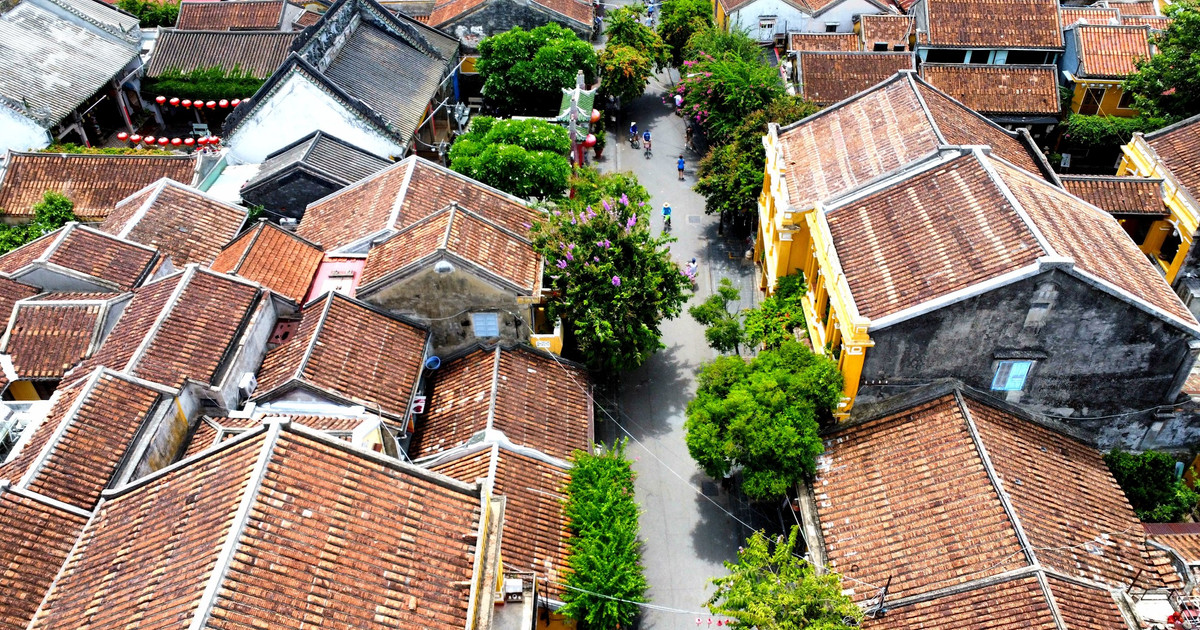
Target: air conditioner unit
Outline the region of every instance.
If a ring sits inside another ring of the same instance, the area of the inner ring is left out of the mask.
[[[292,229],[296,228],[298,221],[294,218],[280,218],[279,223],[280,227],[287,229]]]
[[[256,390],[258,384],[254,373],[250,372],[245,372],[239,381],[238,387],[239,399],[244,400],[248,399]]]

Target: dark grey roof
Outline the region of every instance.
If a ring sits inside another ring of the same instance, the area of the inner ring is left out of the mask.
[[[140,32],[139,21],[137,17],[99,0],[47,0],[48,4],[54,5],[112,33],[131,41],[138,41]]]
[[[153,56],[147,67],[147,76],[156,77],[173,68],[183,71],[220,66],[228,70],[238,67],[261,79],[269,77],[287,57],[297,34],[293,32],[263,31],[184,31],[166,28],[162,28],[153,52]]]
[[[271,155],[263,162],[257,175],[245,184],[244,190],[249,190],[293,168],[303,168],[315,174],[323,176],[332,182],[345,186],[365,178],[391,165],[390,161],[376,156],[319,130]]]
[[[68,6],[47,0],[25,0],[0,16],[0,97],[21,108],[26,108],[27,115],[48,127],[58,122],[94,94],[138,55],[137,37],[122,37],[115,34],[113,24],[125,20],[120,12],[76,1]],[[62,16],[58,11],[67,11],[77,17],[73,19]],[[42,6],[43,2],[57,11]],[[107,16],[112,20],[98,19]],[[91,17],[80,17],[85,13]]]
[[[436,60],[393,37],[372,25],[364,24],[356,30],[323,74],[389,121],[400,138],[407,138],[412,135],[441,80],[445,63]]]

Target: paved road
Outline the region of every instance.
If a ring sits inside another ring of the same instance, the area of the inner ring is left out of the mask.
[[[728,510],[756,527],[762,527],[764,516],[722,490],[698,469],[687,452],[683,427],[686,405],[695,391],[695,375],[700,365],[716,355],[705,343],[702,328],[686,312],[663,325],[665,349],[649,360],[641,369],[623,378],[619,400],[621,425],[639,442],[629,445],[637,474],[637,498],[643,510],[641,521],[650,601],[657,605],[700,612],[711,590],[706,580],[724,572],[723,561],[732,560],[749,531],[722,510]],[[681,263],[694,257],[699,261],[698,290],[691,303],[705,300],[722,277],[729,277],[741,290],[744,307],[753,305],[753,264],[745,258],[746,240],[718,237],[716,217],[705,215],[703,198],[691,190],[699,154],[684,150],[683,122],[663,100],[672,87],[673,71],[653,79],[644,96],[619,115],[614,127],[610,126],[605,158],[596,163],[603,170],[632,170],[650,193],[655,209],[667,201],[673,206],[673,256]],[[696,615],[647,610],[640,627],[658,630],[696,628]],[[627,143],[629,119],[652,131],[654,154],[649,161]],[[607,421],[600,428],[607,440],[625,433]],[[682,152],[686,162],[685,182],[677,180],[676,159]],[[661,215],[656,210],[650,222],[656,233],[662,229]]]

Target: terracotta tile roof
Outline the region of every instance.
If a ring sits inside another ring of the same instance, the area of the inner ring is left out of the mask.
[[[117,290],[127,290],[136,286],[145,279],[160,260],[154,248],[110,235],[90,227],[70,223],[63,227],[0,257],[0,271],[20,280],[33,271],[48,265],[100,280],[102,285]],[[36,274],[31,276],[24,282],[36,282]]]
[[[1078,584],[1052,576],[1047,576],[1047,583],[1066,627],[1072,630],[1108,630],[1130,628],[1110,591]]]
[[[476,433],[489,429],[500,431],[514,444],[532,448],[560,459],[566,459],[577,449],[587,449],[593,438],[592,408],[589,377],[583,369],[556,360],[524,346],[502,347],[498,346],[473,349],[459,358],[448,361],[436,373],[426,413],[419,419],[409,454],[416,459],[446,451],[462,445]]]
[[[1036,576],[1030,575],[975,588],[962,593],[927,600],[913,604],[889,608],[886,615],[877,619],[866,618],[861,626],[865,630],[924,630],[930,628],[971,628],[975,630],[1058,630],[1045,594]],[[1116,630],[1119,626],[1107,630]]]
[[[428,329],[331,291],[319,300],[310,303],[302,310],[300,323],[291,339],[267,353],[258,376],[259,387],[253,399],[267,400],[300,384],[355,404],[361,404],[394,418],[405,419],[422,367],[428,335]]]
[[[268,626],[288,630],[304,627],[409,628],[456,630],[469,626],[468,609],[479,541],[480,490],[432,473],[365,454],[295,428],[254,431],[164,475],[148,479],[104,502],[68,559],[63,573],[52,588],[30,628],[68,627],[86,630],[134,625],[145,630],[179,627],[199,618],[203,627],[221,630]]]
[[[248,417],[222,417],[203,416],[198,422],[181,459],[193,456],[261,425],[265,418],[281,418],[317,431],[333,433],[351,433],[369,419],[378,423],[378,417],[371,415],[365,417],[304,415],[283,414],[259,411]]]
[[[579,0],[534,0],[534,3],[560,15],[567,17],[577,22],[591,28],[593,19],[594,11],[591,3],[586,3]]]
[[[0,580],[0,630],[25,630],[87,521],[86,516],[54,507],[34,497],[5,488],[0,488],[0,531],[4,532],[5,544],[0,545],[0,565],[6,569]]]
[[[984,114],[1030,115],[1057,116],[1060,112],[1060,99],[1057,78],[1057,67],[1053,65],[985,65],[963,64],[921,64],[921,77],[932,85],[971,109]]]
[[[156,247],[178,267],[191,263],[211,264],[222,247],[238,234],[249,213],[243,208],[222,202],[194,188],[163,179],[118,204],[111,215],[101,224],[100,229],[124,238]]]
[[[294,21],[294,27],[307,27],[317,23],[321,19],[322,14],[306,10]]]
[[[1040,563],[1065,575],[1117,587],[1129,585],[1145,569],[1139,580],[1139,587],[1177,586],[1177,579],[1164,554],[1145,544],[1146,536],[1137,517],[1096,449],[969,397],[965,403],[977,427],[980,438],[986,447],[996,474],[1017,513],[1023,529]],[[1104,540],[1105,544],[1090,543],[1095,539]]]
[[[885,620],[865,625],[872,628],[919,628],[936,617],[940,628],[948,620],[987,610],[989,614],[970,626],[985,628],[1054,627],[1038,608],[1051,605],[1034,591],[1028,578],[1010,578],[1006,584],[989,586],[989,579],[1011,570],[1034,574],[1052,570],[1091,586],[1083,588],[1052,579],[1051,590],[1067,599],[1058,601],[1059,612],[1086,602],[1095,609],[1096,620],[1113,619],[1108,587],[1127,587],[1142,569],[1137,585],[1147,588],[1179,586],[1164,553],[1151,549],[1131,508],[1095,449],[1043,426],[969,390],[929,390],[909,406],[827,435],[814,489],[828,559],[833,570],[877,586],[890,580],[889,599],[894,603]],[[953,585],[962,593],[909,606],[894,604],[906,598],[925,595]],[[862,602],[878,595],[877,589],[849,581],[855,601]],[[1069,627],[1121,628],[1125,625],[1086,625]],[[995,606],[971,605],[991,597]],[[1105,544],[1088,544],[1097,536]],[[1010,625],[1005,617],[1022,620]]]
[[[788,51],[822,51],[833,52],[838,51],[845,52],[862,50],[861,41],[857,35],[852,33],[790,33]]]
[[[1112,216],[1080,201],[1067,193],[1002,163],[996,163],[997,173],[1058,255],[1073,258],[1076,267],[1114,285],[1139,301],[1149,304],[1194,326],[1198,323],[1154,266],[1145,257]]]
[[[1181,556],[1184,561],[1189,564],[1200,564],[1200,523],[1143,523],[1143,527],[1150,540],[1169,547]]]
[[[1115,24],[1120,23],[1120,13],[1116,10],[1097,6],[1077,7],[1059,6],[1061,23],[1064,29],[1072,25],[1080,22],[1088,24]]]
[[[1159,14],[1157,9],[1155,0],[1106,0],[1103,4],[1108,8],[1117,10],[1123,16],[1154,16]]]
[[[109,292],[46,292],[27,299],[31,302],[42,302],[47,301],[51,302],[66,301],[105,301],[115,297],[113,293]]]
[[[822,52],[799,52],[798,57],[801,94],[805,97],[821,105],[836,103],[873,86],[900,71],[913,69],[914,54],[906,52],[856,52],[852,53]]]
[[[1082,78],[1122,78],[1136,72],[1136,63],[1139,59],[1144,60],[1149,58],[1151,54],[1148,41],[1150,34],[1149,26],[1138,26],[1079,25],[1073,29],[1078,47],[1080,64],[1076,75]]]
[[[914,17],[909,15],[879,14],[864,14],[859,17],[861,39],[865,50],[872,50],[875,43],[886,43],[890,50],[893,46],[900,45],[909,46],[910,36],[915,34]]]
[[[847,101],[794,124],[779,128],[778,136],[785,170],[784,182],[789,206],[797,210],[809,209],[814,202],[844,194],[883,174],[897,170],[933,155],[940,145],[949,143],[990,144],[996,153],[1040,173],[1033,156],[1037,150],[1018,136],[1001,128],[952,100],[908,73],[903,73]]]
[[[186,0],[180,3],[176,28],[186,30],[220,31],[229,30],[277,30],[281,28],[286,2],[282,0],[230,0],[222,2],[215,2],[207,0],[195,1]]]
[[[71,368],[95,352],[102,340],[104,322],[109,315],[113,298],[125,299],[121,294],[109,294],[100,300],[78,300],[54,302],[44,300],[19,302],[0,345],[0,352],[10,355],[15,373],[23,380],[44,379],[59,379]]]
[[[431,469],[471,484],[479,478],[489,478],[496,493],[506,497],[502,551],[506,569],[536,572],[544,588],[543,596],[561,603],[564,589],[561,585],[569,571],[567,564],[568,547],[571,536],[562,507],[566,499],[563,490],[569,478],[568,470],[556,464],[497,445],[492,445],[479,452],[436,463]],[[488,477],[494,461],[495,475]]]
[[[324,256],[322,248],[272,223],[262,220],[223,248],[212,264],[215,271],[237,275],[259,283],[280,295],[298,302],[302,301]]]
[[[1164,205],[1162,195],[1162,180],[1145,178],[1096,176],[1074,176],[1062,175],[1060,178],[1065,189],[1072,194],[1112,214],[1123,215],[1141,215],[1166,216],[1168,212]]]
[[[829,211],[826,216],[838,256],[859,312],[870,319],[877,319],[1035,263],[1046,252],[980,163],[969,155],[911,177],[842,208]],[[963,229],[947,231],[937,227],[952,220]]]
[[[202,452],[216,445],[221,436],[220,433],[220,427],[203,416],[197,423],[192,435],[189,439],[188,444],[181,459],[189,458]]]
[[[591,5],[577,0],[534,0],[534,4],[591,28],[592,24],[593,9]],[[428,23],[436,26],[440,26],[457,18],[485,4],[489,0],[449,0],[444,2],[438,2],[427,18]]]
[[[542,273],[540,256],[533,248],[532,243],[523,233],[515,233],[473,212],[451,206],[401,231],[369,251],[359,290],[360,294],[370,293],[375,286],[383,286],[389,279],[410,269],[413,264],[449,255],[461,262],[469,263],[478,274],[493,277],[526,294],[533,295],[540,285]]]
[[[449,0],[444,2],[438,2],[428,17],[429,23],[435,26],[439,26],[469,11],[486,3],[487,0]]]
[[[1145,135],[1144,139],[1161,161],[1170,171],[1183,187],[1187,188],[1194,197],[1200,197],[1200,114],[1184,120],[1162,129]]]
[[[1059,16],[1058,2],[1054,0],[926,0],[929,45],[962,48],[976,47],[1009,49],[1018,48],[1063,48],[1063,39]]]
[[[249,318],[258,308],[264,292],[258,286],[201,268],[190,266],[184,270],[135,290],[133,298],[98,351],[69,374],[68,380],[90,372],[95,366],[103,366],[171,387],[180,387],[188,379],[211,384],[223,378],[227,358],[240,341]]]
[[[13,307],[18,300],[30,298],[38,294],[40,290],[35,287],[15,281],[0,275],[0,322],[5,322],[9,320]]]
[[[521,200],[421,158],[412,156],[368,178],[310,205],[298,229],[298,234],[332,251],[385,232],[400,230],[444,208],[452,202],[518,234],[524,234],[538,214]]]
[[[257,78],[264,79],[270,76],[288,56],[292,44],[296,38],[296,32],[209,31],[180,30],[163,28],[155,45],[154,52],[146,72],[148,77],[159,77],[170,69],[186,72],[219,66],[225,68],[239,67]],[[260,3],[255,0],[227,0],[219,2],[204,0],[196,2],[184,2],[182,6],[193,5],[222,6]]]
[[[1120,19],[1121,25],[1134,26],[1147,26],[1156,31],[1164,31],[1168,29],[1173,20],[1171,18],[1163,16],[1141,16],[1123,15]]]
[[[56,392],[53,407],[27,443],[11,462],[0,468],[0,478],[9,478],[15,485],[88,511],[92,510],[124,459],[140,429],[160,400],[160,392],[132,382],[110,371],[97,370],[88,378]]]
[[[165,177],[189,184],[193,181],[198,158],[192,156],[124,156],[12,152],[0,186],[0,206],[5,214],[32,218],[34,205],[41,201],[46,190],[57,190],[75,202],[74,213],[85,220],[103,220],[116,203],[145,186]]]

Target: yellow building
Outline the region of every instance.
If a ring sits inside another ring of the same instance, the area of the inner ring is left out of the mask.
[[[1195,167],[1200,161],[1200,117],[1193,117],[1149,134],[1136,133],[1131,141],[1122,148],[1123,154],[1118,170],[1118,175],[1161,179],[1163,202],[1169,214],[1166,218],[1133,223],[1126,221],[1126,228],[1144,253],[1157,263],[1169,283],[1176,285],[1178,280],[1193,273],[1196,268],[1194,257],[1190,255],[1200,222],[1200,206],[1195,195],[1200,189],[1200,174]]]
[[[1126,77],[1135,72],[1137,61],[1147,59],[1153,54],[1149,43],[1150,31],[1149,26],[1117,25],[1105,25],[1078,23],[1065,29],[1065,51],[1063,59],[1063,73],[1073,91],[1069,109],[1078,114],[1129,117],[1137,115],[1132,96],[1122,91],[1121,84]]]

